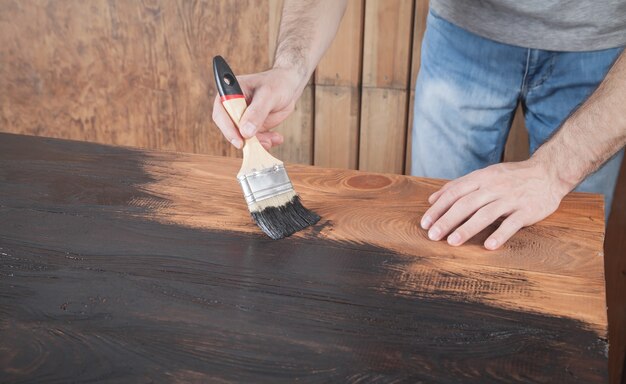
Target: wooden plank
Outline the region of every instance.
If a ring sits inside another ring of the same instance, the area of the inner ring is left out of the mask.
[[[146,2],[84,1],[3,1],[0,23],[0,56],[2,60],[0,71],[0,130],[74,139],[161,149],[236,156],[241,154],[225,140],[210,118],[215,89],[210,61],[215,53],[224,55],[240,74],[264,70],[268,65],[268,1],[245,0],[234,2],[180,2],[157,0]]]
[[[338,32],[331,46],[316,69],[315,82],[315,153],[314,164],[327,167],[356,169],[358,161],[360,94],[364,0],[350,0],[348,4]]]
[[[626,379],[626,302],[625,298],[626,286],[626,260],[624,256],[626,248],[626,224],[626,157],[622,164],[621,171],[615,191],[613,205],[608,223],[605,246],[605,259],[608,313],[610,342],[609,359],[609,364],[611,383],[623,383]]]
[[[404,175],[411,175],[412,159],[412,134],[414,114],[415,90],[411,89],[409,95],[408,113],[407,124],[407,131],[405,156]]]
[[[422,43],[426,27],[427,16],[429,11],[429,0],[416,0],[415,7],[412,44],[411,57],[411,74],[409,86],[410,88],[410,93],[408,109],[407,129],[406,150],[406,156],[404,174],[411,174],[412,139],[413,117],[413,111],[415,92],[415,87],[421,63],[421,51]]]
[[[360,103],[359,89],[354,87],[315,85],[315,165],[336,168],[356,169],[358,165],[358,147],[359,143],[358,134]]]
[[[500,250],[489,252],[481,247],[484,235],[459,248],[428,240],[416,220],[427,207],[426,197],[444,181],[297,165],[289,166],[290,177],[306,205],[322,215],[322,222],[283,241],[268,240],[251,221],[235,177],[239,160],[205,155],[154,152],[0,133],[0,293],[0,381],[55,381],[92,382],[97,380],[205,382],[384,381],[419,382],[553,382],[576,381],[591,383],[607,381],[606,321],[602,250],[604,225],[601,195],[582,194],[567,195],[557,212],[539,224],[521,231]]]
[[[412,41],[411,58],[410,89],[414,91],[421,63],[421,55],[422,43],[426,28],[427,18],[429,10],[429,0],[416,0],[414,14],[413,37]]]
[[[365,20],[363,58],[363,69],[362,82],[364,87],[371,87],[401,89],[407,89],[410,72],[410,57],[412,24],[413,2],[409,0],[366,0],[365,7]]]
[[[365,6],[365,24],[363,58],[363,65],[359,163],[359,169],[371,171],[403,173],[405,160],[408,95],[410,72],[410,55],[413,13],[413,1],[405,0],[382,1],[378,0],[367,0]]]
[[[514,161],[521,161],[529,158],[529,137],[525,125],[523,113],[521,106],[519,106],[516,111],[508,137],[505,145],[504,156],[503,160],[507,162]]]
[[[348,0],[347,6],[338,31],[331,45],[320,62],[316,70],[315,79],[315,85],[326,85],[350,87],[358,86],[361,81],[361,73],[364,6],[364,0]]]
[[[406,137],[407,92],[403,90],[380,88],[362,88],[361,127],[359,169],[369,171],[402,174],[405,160],[404,150]]]
[[[268,7],[269,19],[268,46],[268,57],[270,65],[273,65],[273,61],[275,57],[275,54],[277,46],[277,40],[280,28],[280,24],[282,15],[282,9],[284,4],[284,0],[269,0]]]

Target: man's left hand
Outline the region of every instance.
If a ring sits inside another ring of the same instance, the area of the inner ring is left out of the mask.
[[[496,250],[522,228],[533,224],[547,217],[557,209],[562,199],[571,189],[552,175],[548,168],[534,158],[522,162],[502,163],[489,166],[447,183],[439,190],[430,196],[428,200],[431,205],[422,218],[421,226],[428,231],[428,238],[437,241],[446,237],[449,244],[455,246],[461,245],[501,217],[506,217],[497,229],[487,239],[484,244],[487,249]]]

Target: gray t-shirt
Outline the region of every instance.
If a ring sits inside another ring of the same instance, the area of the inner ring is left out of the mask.
[[[493,40],[522,47],[558,51],[589,51],[626,46],[626,0],[431,0],[432,10],[441,17],[456,25],[474,33]]]

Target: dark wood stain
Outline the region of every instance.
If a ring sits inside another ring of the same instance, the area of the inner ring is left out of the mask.
[[[87,144],[0,134],[0,382],[294,382],[413,383],[417,382],[472,383],[505,382],[606,382],[606,343],[582,322],[571,319],[497,307],[472,299],[480,291],[511,291],[522,296],[533,284],[514,272],[495,283],[483,276],[429,272],[409,274],[406,270],[421,261],[379,246],[318,238],[314,229],[304,236],[274,242],[263,235],[229,231],[205,230],[152,221],[145,213],[170,202],[144,191],[142,186],[151,180],[140,165],[150,160],[140,151]]]

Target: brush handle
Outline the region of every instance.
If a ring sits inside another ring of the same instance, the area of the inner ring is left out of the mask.
[[[222,104],[237,128],[240,128],[239,123],[247,107],[247,103],[243,92],[233,71],[223,57],[218,55],[213,58],[213,65],[214,75],[218,91]],[[244,152],[246,146],[253,145],[260,145],[257,138],[253,137],[245,140]]]
[[[216,84],[219,93],[222,99],[237,98],[243,98],[244,95],[236,77],[228,64],[222,56],[215,56],[213,60],[213,67]]]
[[[215,56],[213,60],[213,66],[215,81],[221,101],[227,112],[237,127],[239,127],[240,120],[247,107],[244,94],[235,75],[223,57],[219,56]]]
[[[247,107],[247,103],[243,92],[236,77],[228,64],[222,56],[215,56],[213,60],[213,67],[216,84],[221,100],[222,104],[237,128],[240,128],[239,123]],[[260,143],[256,137],[246,139],[243,149],[244,158],[240,174],[248,173],[278,165],[283,163],[269,154]]]

